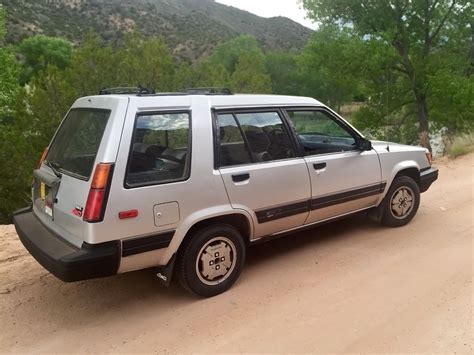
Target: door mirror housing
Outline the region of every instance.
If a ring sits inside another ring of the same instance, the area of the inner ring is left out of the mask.
[[[372,146],[371,141],[365,138],[359,137],[361,138],[356,138],[356,145],[358,150],[363,151],[368,151],[372,150]]]

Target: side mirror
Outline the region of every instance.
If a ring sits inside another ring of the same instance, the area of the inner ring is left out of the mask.
[[[363,151],[368,151],[372,150],[372,145],[370,140],[363,138],[356,138],[356,145],[358,150]]]

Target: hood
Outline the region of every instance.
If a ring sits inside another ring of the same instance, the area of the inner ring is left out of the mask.
[[[392,142],[375,140],[371,140],[372,146],[377,152],[384,152],[391,151],[389,152],[414,151],[421,151],[425,152],[426,150],[427,149],[419,146],[414,146],[401,144]]]

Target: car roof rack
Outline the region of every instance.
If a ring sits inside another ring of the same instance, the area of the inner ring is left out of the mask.
[[[136,87],[123,87],[103,88],[99,91],[99,95],[126,95],[149,96],[168,96],[191,95],[234,95],[230,89],[222,87],[207,87],[187,88],[179,90],[176,92],[157,92],[153,89],[148,89],[141,86]]]
[[[151,95],[155,94],[155,90],[153,89],[148,89],[143,87],[139,85],[138,87],[119,87],[107,88],[103,88],[99,91],[99,95],[109,95],[118,94],[116,95],[125,94],[134,94],[138,96],[145,95]]]
[[[185,92],[189,94],[200,95],[233,95],[232,91],[228,88],[222,87],[199,87],[195,88],[187,88],[179,91]]]

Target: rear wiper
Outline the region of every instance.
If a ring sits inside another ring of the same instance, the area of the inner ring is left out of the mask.
[[[62,176],[62,175],[59,171],[61,168],[62,167],[58,164],[54,162],[48,161],[46,161],[45,164],[50,167],[53,172],[57,177],[61,178]]]

